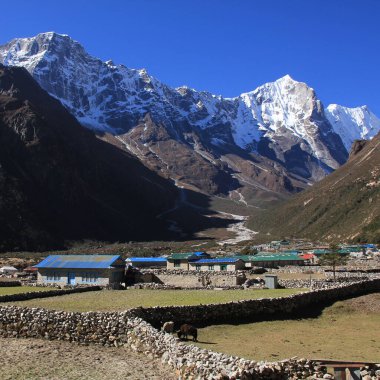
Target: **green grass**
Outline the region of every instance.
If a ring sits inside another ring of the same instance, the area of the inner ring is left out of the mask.
[[[199,346],[209,349],[255,360],[266,360],[275,361],[296,356],[316,359],[321,358],[326,359],[380,362],[380,312],[367,312],[359,308],[352,308],[349,301],[337,302],[324,310],[318,318],[311,318],[296,320],[265,321],[248,324],[234,325],[219,325],[203,328],[198,331]],[[371,296],[374,302],[380,303],[380,294],[360,297],[364,300]]]
[[[16,302],[12,303],[21,306],[36,307],[40,307],[57,310],[76,311],[100,311],[123,310],[141,306],[145,307],[156,306],[185,305],[192,305],[214,303],[223,303],[227,302],[247,299],[260,298],[283,297],[292,294],[298,293],[306,290],[298,289],[252,290],[160,290],[138,289],[131,289],[118,291],[106,290],[66,295],[57,297],[53,297]]]
[[[4,295],[8,295],[24,293],[29,292],[38,292],[52,290],[56,290],[56,288],[43,287],[23,286],[16,286],[14,287],[0,287],[0,296]]]

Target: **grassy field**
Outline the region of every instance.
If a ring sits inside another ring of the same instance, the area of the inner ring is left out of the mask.
[[[362,360],[380,362],[380,293],[378,293],[337,303],[325,309],[319,317],[296,320],[286,320],[259,322],[250,324],[234,325],[220,325],[199,329],[198,336],[200,347],[256,360],[269,360],[273,361],[295,356],[311,358],[317,358],[343,360]],[[367,307],[372,304],[372,308]]]
[[[138,289],[129,289],[131,290],[119,291],[106,290],[73,294],[56,297],[52,297],[41,299],[37,299],[12,303],[20,306],[37,307],[41,307],[50,309],[72,311],[101,311],[124,310],[140,306],[148,307],[153,306],[188,305],[192,305],[214,303],[220,303],[255,298],[281,297],[300,292],[306,290],[298,289],[252,290],[160,290]]]
[[[24,293],[29,292],[38,292],[50,290],[56,290],[56,288],[43,287],[23,286],[16,286],[14,287],[0,287],[0,296],[4,295],[8,295]]]

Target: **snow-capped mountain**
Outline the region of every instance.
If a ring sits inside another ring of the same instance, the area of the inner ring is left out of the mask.
[[[171,88],[148,74],[145,69],[137,70],[115,64],[111,61],[104,62],[89,55],[80,44],[68,36],[49,32],[30,38],[16,39],[0,47],[0,63],[25,67],[46,91],[60,100],[67,109],[86,127],[109,134],[108,139],[122,146],[134,154],[148,166],[184,185],[212,193],[227,193],[240,199],[247,188],[254,189],[255,194],[268,191],[281,192],[295,191],[321,178],[345,162],[353,140],[368,130],[366,137],[372,137],[380,128],[379,122],[373,114],[340,107],[338,113],[334,113],[334,105],[325,109],[312,88],[287,76],[234,98],[225,98],[206,92],[199,92],[187,87]]]
[[[347,150],[349,151],[354,140],[362,139],[369,140],[373,138],[380,130],[380,120],[365,106],[354,108],[349,108],[334,104],[330,104],[326,110],[326,116],[336,133],[339,134]]]

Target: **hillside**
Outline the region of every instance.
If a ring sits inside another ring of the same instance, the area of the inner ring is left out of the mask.
[[[253,216],[250,221],[250,227],[262,234],[269,233],[275,237],[287,236],[306,237],[314,239],[363,241],[380,242],[380,133],[369,142],[359,142],[354,145],[349,161],[344,165],[308,190],[295,196],[287,201]]]
[[[94,133],[82,127],[59,102],[42,89],[24,68],[0,66],[0,250],[30,250],[62,247],[66,241],[89,239],[109,241],[150,240],[168,236],[165,223],[155,216],[173,206],[178,191],[172,183],[150,171],[135,158],[114,146],[96,138]]]

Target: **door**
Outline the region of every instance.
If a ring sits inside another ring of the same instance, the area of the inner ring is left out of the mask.
[[[75,285],[75,273],[71,272],[69,272],[68,275],[68,284],[71,285]]]

